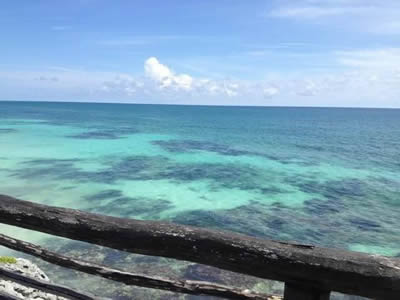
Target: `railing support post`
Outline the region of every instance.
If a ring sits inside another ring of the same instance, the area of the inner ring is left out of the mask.
[[[285,283],[284,294],[284,300],[329,300],[330,298],[330,291],[319,290],[319,289],[298,284],[289,283]]]

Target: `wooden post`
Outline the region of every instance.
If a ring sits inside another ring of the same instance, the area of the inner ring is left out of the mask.
[[[329,300],[330,298],[330,291],[325,291],[321,290],[311,287],[304,286],[299,284],[285,283],[284,296],[284,300]]]

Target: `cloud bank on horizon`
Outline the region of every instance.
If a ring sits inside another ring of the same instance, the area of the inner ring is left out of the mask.
[[[392,0],[383,2],[375,0],[313,0],[257,1],[251,2],[207,1],[183,4],[177,0],[167,3],[138,1],[133,4],[118,0],[114,6],[103,0],[78,0],[67,3],[54,3],[49,0],[40,0],[34,3],[26,3],[22,16],[20,7],[12,3],[7,4],[2,22],[9,26],[0,26],[5,46],[0,49],[0,99],[7,100],[85,101],[111,102],[234,105],[350,106],[373,107],[400,107],[400,8],[400,2]],[[33,26],[29,19],[33,17],[38,18]]]

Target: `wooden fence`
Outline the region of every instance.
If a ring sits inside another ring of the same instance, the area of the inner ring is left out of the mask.
[[[132,253],[173,258],[207,265],[264,279],[281,281],[285,283],[283,300],[328,300],[332,291],[384,300],[400,300],[400,260],[393,258],[299,244],[265,240],[223,231],[205,229],[162,222],[125,219],[89,213],[77,210],[47,206],[0,195],[0,223],[12,225],[53,235],[90,243]],[[131,273],[60,255],[37,246],[0,234],[0,245],[38,257],[50,263],[99,276],[129,285],[160,289],[196,295],[209,295],[232,299],[281,299],[279,297],[255,293],[250,291],[212,283],[186,280],[176,280]],[[0,277],[5,278],[73,299],[95,299],[96,297],[60,286],[16,275],[1,268]],[[0,299],[13,299],[6,296],[0,294]]]

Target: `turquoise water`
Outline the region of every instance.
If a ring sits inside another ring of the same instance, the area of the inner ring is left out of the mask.
[[[73,208],[122,217],[168,221],[205,227],[225,229],[265,238],[284,240],[400,257],[400,227],[398,221],[400,214],[400,110],[370,109],[225,107],[60,103],[18,102],[0,102],[0,193],[40,203]],[[2,231],[24,239],[50,246],[54,243],[44,235],[10,227],[3,226]]]

